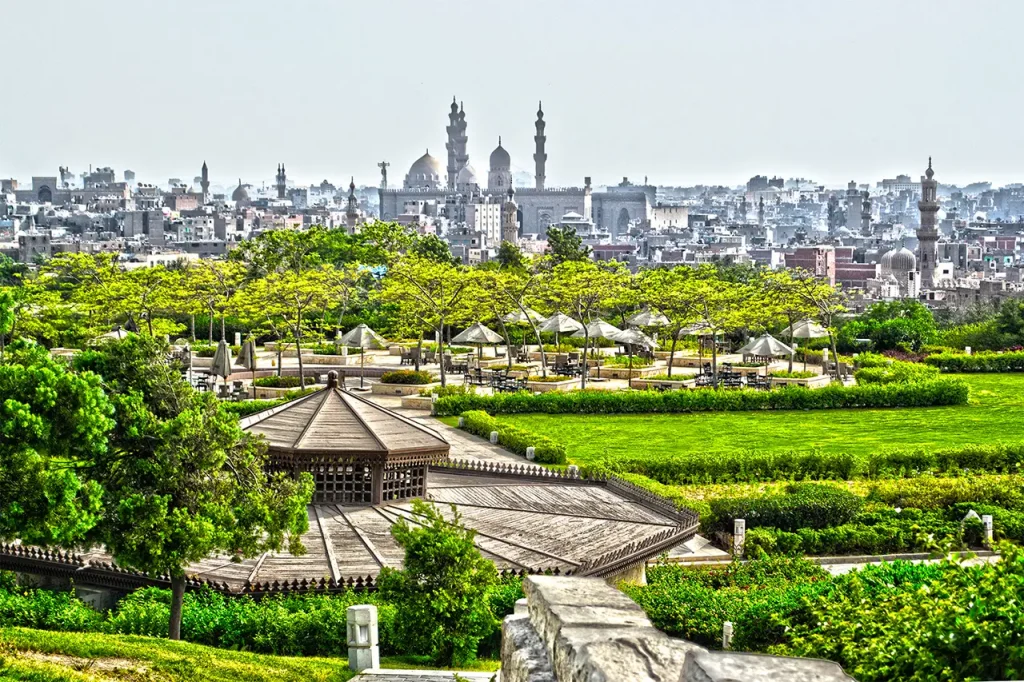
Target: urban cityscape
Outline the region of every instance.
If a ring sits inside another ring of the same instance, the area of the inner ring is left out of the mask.
[[[174,4],[56,0],[45,13],[26,2],[0,7],[10,63],[0,109],[0,679],[39,682],[761,682],[977,682],[1024,679],[1024,182],[1018,163],[1016,36],[1024,6],[1012,0],[864,0],[856,6],[808,0],[620,3],[525,0],[503,6],[452,0],[351,3],[181,0]]]

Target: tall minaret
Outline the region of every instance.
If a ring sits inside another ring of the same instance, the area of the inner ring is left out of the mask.
[[[466,119],[463,105],[461,102],[456,123],[458,131],[455,143],[456,156],[455,159],[457,168],[456,172],[460,170],[468,164],[469,158],[467,147],[468,137],[466,133],[467,127]]]
[[[872,232],[871,228],[872,208],[872,204],[869,192],[865,190],[862,193],[861,230],[862,236],[871,236]]]
[[[936,215],[939,209],[939,204],[937,200],[937,181],[933,180],[934,173],[931,162],[931,156],[925,174],[921,179],[922,197],[918,204],[920,213],[920,226],[917,232],[919,244],[919,261],[921,276],[921,286],[927,288],[934,287],[938,252],[937,244],[938,240],[938,231],[936,225]]]
[[[277,196],[278,199],[284,199],[286,194],[286,173],[284,164],[282,162],[279,166],[276,178]]]
[[[346,223],[350,234],[354,233],[357,226],[359,217],[358,202],[355,192],[356,187],[354,181],[354,177],[352,177],[349,187],[349,191],[346,214]]]
[[[535,177],[535,186],[538,191],[543,191],[545,188],[545,166],[547,158],[545,151],[545,147],[546,137],[544,133],[545,129],[545,124],[543,116],[542,103],[539,101],[537,115],[535,140],[536,146],[536,151],[534,158],[536,166]]]
[[[448,139],[446,145],[446,149],[448,153],[447,171],[448,179],[447,185],[449,190],[454,190],[456,186],[456,180],[459,169],[457,165],[456,156],[457,155],[456,142],[459,132],[458,122],[459,120],[459,108],[454,95],[450,110],[449,117],[449,124],[446,128]]]
[[[201,171],[201,186],[202,198],[204,205],[209,202],[210,198],[209,190],[210,184],[207,164],[204,160]]]
[[[502,207],[502,223],[501,240],[516,244],[519,236],[518,215],[518,206],[514,199],[515,193],[514,189],[510,184],[507,194],[507,198]]]
[[[758,207],[758,225],[763,227],[765,220],[765,215],[764,196],[762,195],[759,200]]]

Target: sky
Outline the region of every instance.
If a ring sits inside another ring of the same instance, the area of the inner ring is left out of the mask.
[[[45,3],[0,0],[5,69],[0,97],[0,175],[28,183],[32,175],[55,175],[62,164],[79,173],[91,165],[136,170],[138,181],[165,183],[171,176],[191,181],[206,159],[214,184],[271,183],[278,163],[284,161],[291,181],[378,184],[380,160],[390,161],[389,183],[396,184],[425,149],[444,161],[445,124],[453,95],[465,104],[471,163],[486,178],[487,160],[500,135],[516,169],[533,173],[533,129],[538,100],[543,100],[547,124],[548,186],[580,186],[587,175],[597,184],[644,180],[663,185],[741,184],[754,174],[806,177],[834,187],[923,172],[930,154],[940,182],[1024,182],[1019,156],[1024,143],[1024,84],[1018,63],[1022,0],[618,0],[362,0],[49,0]]]

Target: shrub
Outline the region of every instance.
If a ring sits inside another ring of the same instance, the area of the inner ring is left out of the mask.
[[[778,370],[769,372],[769,376],[777,378],[807,379],[819,376],[818,374],[812,371],[795,371]]]
[[[946,508],[958,503],[991,504],[1014,510],[1024,510],[1024,477],[1017,475],[980,475],[971,477],[937,478],[925,476],[916,478],[880,481],[872,486],[866,499],[897,507],[912,507],[924,509]]]
[[[625,356],[619,356],[607,357],[603,359],[603,365],[609,367],[615,367],[628,368],[630,365],[630,359],[628,355]],[[632,368],[643,368],[652,366],[653,362],[644,358],[641,358],[634,355],[632,358]]]
[[[286,398],[272,400],[258,400],[234,402],[223,402],[221,406],[224,410],[234,414],[240,418],[266,410],[287,402]]]
[[[535,462],[545,464],[566,464],[566,447],[545,436],[533,433],[512,425],[501,422],[482,411],[467,411],[461,415],[464,423],[463,429],[481,437],[489,438],[491,432],[498,431],[498,444],[524,457],[528,447],[534,447]]]
[[[854,377],[859,385],[870,384],[910,383],[931,381],[937,379],[940,373],[938,368],[914,362],[892,361],[885,365],[866,367],[856,370]]]
[[[217,345],[212,346],[193,346],[192,350],[194,357],[207,358],[213,358],[217,349]],[[230,345],[229,348],[233,357],[237,357],[241,349],[241,346]]]
[[[943,372],[956,373],[978,373],[1019,372],[1024,371],[1024,351],[1013,351],[1004,353],[986,352],[981,352],[970,355],[955,353],[946,353],[928,356],[924,361],[927,365],[937,368]]]
[[[572,377],[561,375],[549,375],[545,376],[539,375],[533,375],[528,377],[528,381],[532,382],[547,383],[551,383],[571,380]]]
[[[748,525],[756,527],[767,526],[791,532],[806,528],[825,528],[842,525],[855,517],[862,507],[862,499],[853,493],[831,486],[807,483],[790,485],[784,495],[773,494],[758,496],[714,499],[710,501],[710,516],[702,523],[707,532],[721,531],[732,532],[734,519],[746,519]]]
[[[445,386],[439,386],[420,389],[417,394],[422,397],[428,397],[436,394],[439,398],[449,396],[474,394],[473,386],[457,385],[447,385]]]
[[[256,387],[270,388],[300,388],[300,378],[297,376],[269,376],[257,378],[252,382]],[[305,381],[306,385],[318,383],[319,375],[311,374],[305,376]]]
[[[750,389],[677,391],[666,392],[585,390],[565,392],[549,392],[536,395],[525,392],[499,394],[491,396],[476,395],[452,396],[440,399],[436,404],[437,415],[452,416],[470,410],[484,410],[492,414],[546,413],[557,414],[664,413],[765,410],[917,407],[967,404],[969,397],[969,387],[960,379],[944,377],[935,380],[910,384],[895,384],[856,386],[833,385],[814,390],[794,386],[770,391],[759,391]]]
[[[86,632],[102,629],[103,616],[75,597],[74,591],[61,592],[30,588],[0,589],[0,626],[7,627],[11,626],[41,629]],[[13,587],[7,579],[8,587]],[[163,635],[166,636],[166,625]]]
[[[422,385],[432,383],[432,376],[430,372],[426,371],[404,370],[395,370],[382,373],[381,383],[393,384]]]
[[[339,347],[333,344],[320,344],[312,346],[310,349],[315,355],[341,355]],[[363,349],[356,347],[348,347],[347,352],[350,355],[359,355],[363,353]]]

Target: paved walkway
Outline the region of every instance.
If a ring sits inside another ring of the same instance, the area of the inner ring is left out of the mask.
[[[446,671],[369,669],[354,677],[351,682],[439,682],[455,680],[455,672]],[[498,677],[498,672],[463,672],[459,671],[458,674],[460,678],[469,682],[487,682]]]

